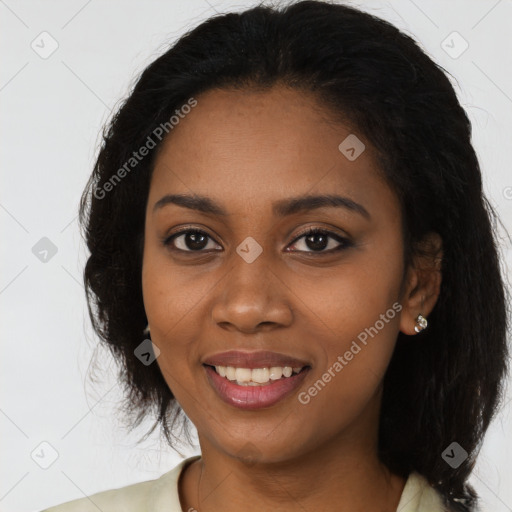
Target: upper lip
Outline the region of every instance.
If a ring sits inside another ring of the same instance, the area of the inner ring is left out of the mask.
[[[285,354],[269,351],[262,351],[246,352],[233,350],[215,354],[206,358],[202,363],[211,366],[228,366],[253,369],[257,368],[276,367],[290,367],[294,368],[308,366],[307,362]]]

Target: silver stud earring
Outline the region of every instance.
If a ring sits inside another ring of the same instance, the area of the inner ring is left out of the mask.
[[[146,327],[143,331],[144,335],[149,335],[150,333],[150,328],[148,323]]]
[[[417,324],[414,328],[415,332],[418,333],[425,329],[428,325],[428,321],[427,320],[423,315],[419,314],[416,319]]]

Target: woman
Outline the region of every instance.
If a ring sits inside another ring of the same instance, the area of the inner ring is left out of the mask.
[[[104,142],[81,203],[81,220],[90,254],[85,271],[90,314],[97,333],[119,360],[128,391],[126,407],[135,427],[153,410],[171,446],[174,427],[189,419],[197,429],[202,455],[186,459],[159,479],[100,493],[51,508],[47,512],[91,511],[257,511],[266,510],[430,512],[476,510],[477,494],[467,483],[483,436],[497,408],[506,369],[507,308],[492,224],[494,214],[483,194],[479,165],[470,140],[471,126],[446,75],[411,39],[387,22],[346,6],[306,0],[281,9],[261,7],[211,18],[183,37],[147,68],[104,134]]]

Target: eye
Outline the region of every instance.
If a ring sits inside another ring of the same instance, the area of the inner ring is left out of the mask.
[[[346,238],[332,232],[317,228],[310,228],[294,240],[292,247],[298,245],[297,242],[302,239],[304,239],[303,246],[306,245],[306,250],[300,249],[297,252],[321,253],[320,254],[330,253],[342,250],[352,246],[352,242]],[[313,250],[309,251],[308,252],[308,248]],[[328,248],[328,250],[323,250]]]
[[[298,249],[298,252],[304,252],[324,254],[339,251],[347,248],[353,246],[352,242],[346,238],[332,232],[318,228],[309,228],[294,240],[291,247],[301,245],[297,243],[303,238],[306,249]],[[216,247],[220,247],[213,240],[205,231],[195,228],[193,229],[183,229],[162,240],[163,245],[168,246],[173,250],[185,252],[206,252],[205,248],[217,250]],[[210,242],[214,245],[207,247]]]
[[[207,252],[202,250],[206,248],[210,249],[213,247],[208,247],[208,239],[213,243],[213,239],[205,232],[201,230],[188,228],[190,229],[184,229],[164,239],[162,243],[166,246],[171,246],[171,249],[186,252]]]

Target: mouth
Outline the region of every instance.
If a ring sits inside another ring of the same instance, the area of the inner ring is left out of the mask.
[[[282,367],[280,366],[257,368],[247,368],[230,366],[212,365],[203,365],[212,369],[220,376],[240,386],[267,386],[276,381],[289,378],[302,372],[311,367],[303,366],[294,367],[286,366]]]
[[[293,394],[302,384],[311,367],[309,365],[293,367],[273,367],[251,368],[203,364],[205,369],[208,382],[216,394],[223,402],[239,409],[251,410],[268,408],[277,404]]]

